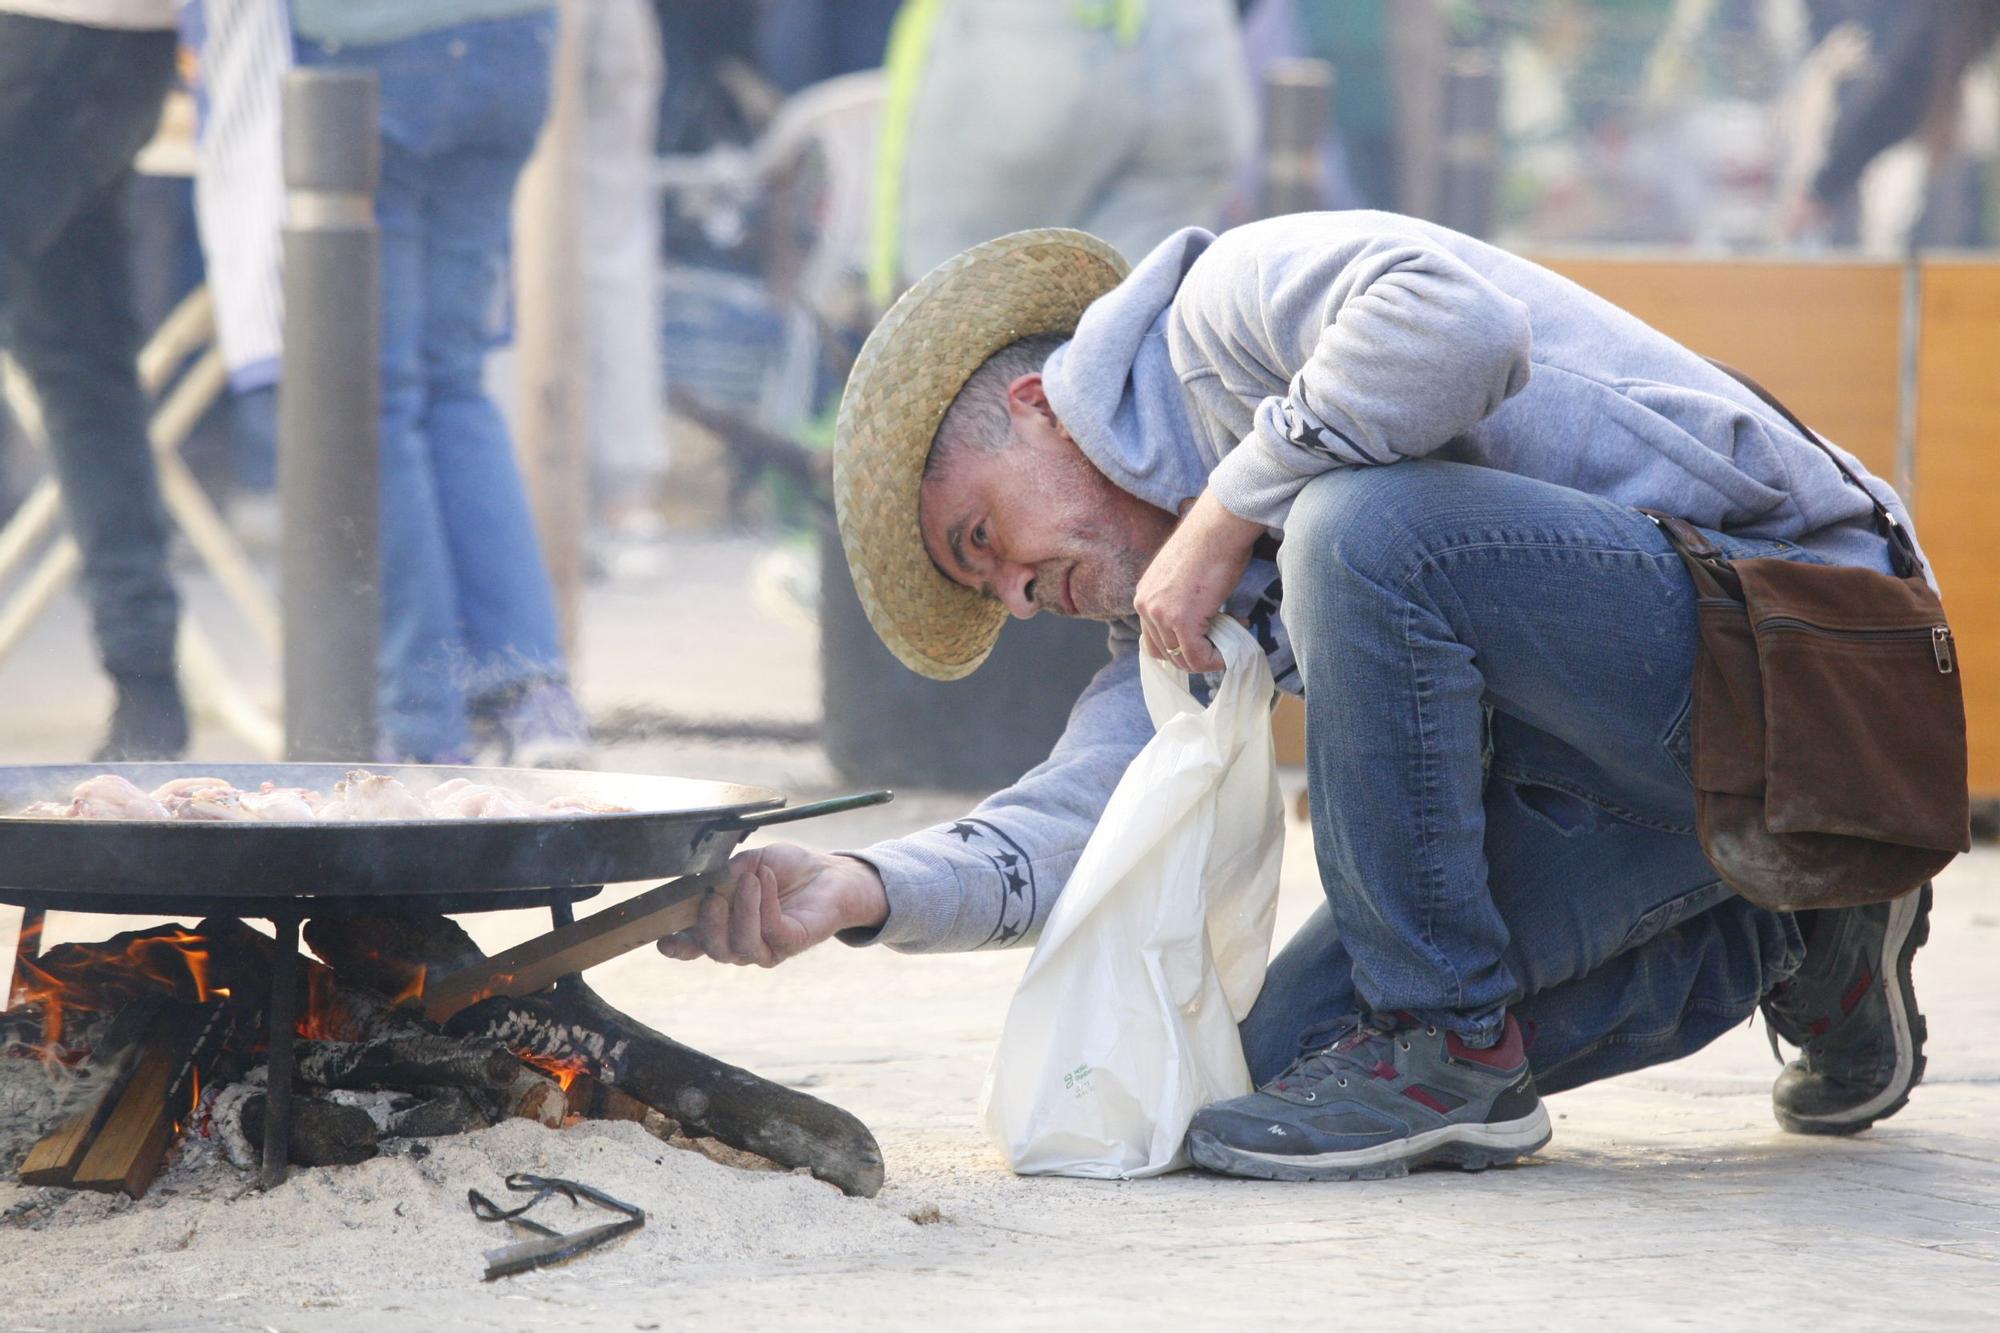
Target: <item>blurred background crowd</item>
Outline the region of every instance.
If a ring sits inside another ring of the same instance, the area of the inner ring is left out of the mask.
[[[845,370],[873,322],[908,281],[964,246],[1026,225],[1079,225],[1136,257],[1172,231],[1315,207],[1396,209],[1520,248],[1639,245],[1704,252],[1849,251],[1880,256],[1991,245],[2000,223],[2000,3],[1985,0],[600,0],[0,0],[0,342],[7,354],[0,451],[0,573],[15,582],[0,616],[0,653],[14,654],[69,574],[78,574],[113,701],[105,757],[170,757],[187,749],[189,681],[236,744],[272,749],[235,653],[186,632],[181,584],[217,581],[253,622],[277,545],[285,71],[298,66],[372,70],[380,87],[382,613],[380,759],[585,763],[595,742],[678,715],[671,697],[613,716],[578,704],[578,636],[593,589],[644,589],[654,610],[722,575],[675,542],[728,531],[730,597],[818,633],[828,708],[893,726],[929,704],[881,687],[896,667],[868,639],[826,540],[826,455]],[[1087,672],[1102,636],[1039,626],[988,669],[990,708],[1010,715],[1026,689],[1057,722],[1073,691],[1021,680]],[[568,438],[551,441],[522,419],[552,382],[577,385]],[[67,562],[29,559],[61,509],[76,543]],[[669,665],[631,662],[618,702],[632,704]],[[996,766],[1018,772],[1048,740],[1039,723]],[[534,321],[575,332],[531,347],[511,335]]]

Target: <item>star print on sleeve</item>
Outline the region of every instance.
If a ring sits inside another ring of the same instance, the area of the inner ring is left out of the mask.
[[[984,819],[971,818],[959,821],[945,831],[984,857],[1000,880],[1003,890],[999,897],[1000,906],[993,929],[979,947],[1004,946],[1024,937],[1034,926],[1039,896],[1037,880],[1032,862],[1016,842],[997,826]]]

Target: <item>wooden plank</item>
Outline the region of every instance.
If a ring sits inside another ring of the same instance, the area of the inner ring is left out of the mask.
[[[105,1085],[89,1105],[35,1145],[24,1160],[18,1174],[22,1183],[35,1186],[69,1186],[91,1143],[109,1117],[134,1075],[143,1041],[167,1005],[165,999],[141,998],[125,1005],[112,1022],[99,1056],[107,1065]]]
[[[1899,264],[1879,261],[1782,261],[1549,253],[1533,258],[1619,305],[1694,350],[1733,364],[1758,380],[1825,436],[1856,454],[1875,475],[1894,480],[1900,399],[1903,269]]]
[[[113,1091],[107,1088],[90,1107],[79,1113],[35,1145],[23,1161],[18,1174],[22,1184],[33,1186],[67,1186],[73,1178],[76,1168],[100,1122],[100,1112],[108,1113]]]
[[[1918,535],[1931,559],[1957,642],[1968,720],[1970,781],[1977,799],[2000,799],[2000,576],[1996,576],[1994,504],[2000,493],[2000,451],[1995,441],[2000,408],[2000,263],[1965,260],[1928,260],[1922,268],[1922,318],[1917,367],[1916,479]]]
[[[124,1193],[136,1199],[145,1193],[157,1173],[179,1124],[194,1106],[200,1074],[209,1070],[227,1035],[229,1024],[225,1006],[219,1003],[170,1006],[149,1032],[131,1079],[77,1167],[72,1183],[75,1188]]]
[[[694,925],[700,899],[722,876],[721,869],[676,880],[473,964],[426,989],[422,1005],[428,1018],[440,1023],[477,1001],[494,996],[526,996],[548,988],[563,976],[582,971]]]

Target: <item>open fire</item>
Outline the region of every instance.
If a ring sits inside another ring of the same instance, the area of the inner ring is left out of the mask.
[[[314,918],[304,936],[317,958],[300,958],[289,1160],[296,1165],[349,1164],[383,1152],[422,1151],[421,1140],[525,1116],[555,1128],[578,1117],[636,1120],[664,1138],[746,1165],[745,1152],[790,1169],[802,1166],[853,1193],[873,1194],[881,1179],[880,1155],[866,1129],[845,1112],[679,1045],[623,1015],[574,980],[541,995],[485,999],[439,1023],[423,1013],[427,983],[485,959],[467,935],[446,917]],[[277,948],[273,939],[231,918],[211,918],[191,927],[176,925],[22,955],[8,1009],[0,1013],[0,1158],[28,1184],[144,1194],[178,1143],[197,1140],[245,1171],[258,1169],[267,1077],[265,1023]]]
[[[174,925],[91,944],[67,944],[19,962],[7,1019],[8,1082],[45,1080],[54,1094],[39,1101],[42,1117],[0,1117],[25,1183],[144,1193],[173,1144],[187,1131],[221,1139],[230,1160],[251,1167],[263,1109],[264,1018],[275,944],[234,920],[211,920],[194,929]],[[366,984],[345,984],[333,965],[306,961],[299,1005],[295,1161],[307,1164],[354,1161],[376,1154],[384,1138],[425,1136],[479,1127],[516,1114],[558,1126],[573,1111],[565,1092],[580,1070],[561,1064],[547,1073],[492,1042],[442,1035],[407,1006],[420,999],[428,966],[377,947],[356,951],[353,967],[373,982],[400,981],[388,995]],[[358,937],[352,928],[322,932],[330,939],[350,944]]]

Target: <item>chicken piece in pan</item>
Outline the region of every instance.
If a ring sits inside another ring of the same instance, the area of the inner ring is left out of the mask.
[[[319,792],[297,787],[282,788],[269,781],[262,784],[258,792],[242,794],[241,806],[257,819],[275,822],[309,822],[316,818],[316,812],[326,799]]]
[[[156,820],[170,817],[170,812],[160,801],[121,776],[114,774],[101,774],[82,781],[73,791],[68,817],[85,819]]]
[[[458,778],[441,784],[426,794],[424,800],[432,816],[450,818],[488,818],[531,817],[544,811],[526,802],[517,794],[495,786]]]
[[[397,821],[430,819],[434,817],[425,804],[398,779],[353,769],[344,781],[336,783],[334,796],[317,811],[316,818],[325,821]]]

